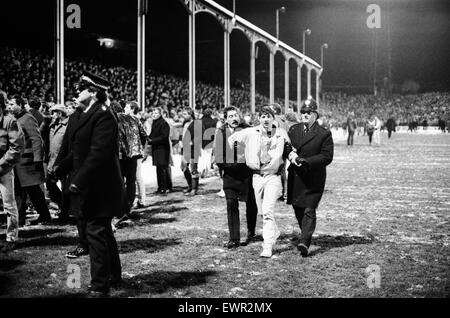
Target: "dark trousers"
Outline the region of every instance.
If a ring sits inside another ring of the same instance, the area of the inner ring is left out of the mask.
[[[390,139],[392,134],[392,130],[388,130],[388,138]]]
[[[199,179],[198,167],[198,163],[195,163],[193,159],[191,159],[190,163],[188,163],[184,171],[183,172],[189,188],[192,189],[190,188],[198,189]]]
[[[40,220],[51,220],[51,216],[45,199],[45,195],[39,185],[37,185],[26,187],[20,187],[20,185],[15,189],[16,195],[16,200],[18,208],[19,215],[19,219],[24,223],[26,218],[27,202],[27,197],[29,196],[31,202],[38,213]]]
[[[47,179],[46,183],[46,187],[48,191],[49,195],[51,201],[57,204],[60,210],[60,217],[68,217],[69,205],[68,196],[63,193],[59,188],[56,181],[57,180],[53,180]],[[64,181],[65,180],[61,180],[62,188],[63,189],[65,188]]]
[[[90,259],[91,285],[92,290],[104,292],[108,292],[110,288],[110,281],[116,281],[121,279],[121,264],[117,244],[112,231],[111,224],[111,218],[86,219],[86,234],[88,245]]]
[[[316,227],[316,211],[315,209],[300,207],[295,207],[294,205],[294,209],[297,220],[300,227],[301,231],[300,243],[304,244],[308,247],[310,246],[312,237]]]
[[[352,131],[349,130],[348,133],[347,145],[353,145],[354,137],[354,133],[356,132]]]
[[[78,240],[79,241],[78,246],[83,248],[86,250],[90,249],[89,248],[88,243],[86,229],[87,231],[87,224],[86,219],[82,218],[78,218],[77,220]]]
[[[227,198],[227,213],[229,232],[229,240],[234,241],[240,241],[240,223],[239,206],[239,202],[237,198]],[[248,235],[251,236],[255,234],[255,231],[257,219],[257,207],[253,189],[250,189],[248,196],[248,199],[246,203],[246,215]]]
[[[125,211],[127,214],[133,205],[135,199],[136,193],[136,182],[137,160],[139,159],[135,158],[128,158],[120,160],[120,166],[122,175],[125,180],[124,180],[126,192],[126,196],[129,208]]]
[[[168,165],[157,165],[156,167],[157,179],[158,189],[159,191],[164,190],[170,190],[169,186],[171,186],[171,180],[169,181],[170,178],[169,167]]]
[[[285,164],[284,162],[283,164],[280,168],[282,188],[282,196],[284,197],[286,193],[286,186],[287,180]]]
[[[368,132],[369,142],[370,145],[372,142],[373,132]]]

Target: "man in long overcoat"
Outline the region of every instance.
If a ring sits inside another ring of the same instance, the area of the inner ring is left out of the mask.
[[[297,162],[290,165],[288,169],[288,192],[287,203],[292,205],[301,230],[301,237],[298,245],[298,249],[304,257],[308,255],[308,251],[316,225],[316,211],[324,191],[326,176],[326,166],[332,162],[334,149],[333,139],[330,131],[323,128],[317,122],[318,115],[316,102],[312,99],[305,102],[301,109],[301,123],[295,125],[291,127],[288,133],[294,151],[289,156],[290,162]]]
[[[79,95],[76,102],[84,109],[80,114],[75,127],[67,130],[67,138],[71,152],[59,162],[56,173],[71,172],[69,191],[72,211],[77,211],[79,217],[85,220],[88,246],[91,268],[91,283],[89,291],[89,295],[93,297],[109,296],[110,285],[121,282],[121,265],[116,241],[111,228],[111,221],[114,216],[121,217],[123,212],[122,206],[125,194],[119,163],[118,134],[118,124],[111,110],[105,105],[109,83],[104,78],[87,72],[83,77]]]
[[[25,226],[27,203],[27,195],[40,216],[36,219],[30,224],[46,224],[51,221],[51,216],[46,202],[44,193],[40,186],[45,182],[44,161],[44,151],[43,140],[40,133],[37,120],[25,109],[25,102],[21,97],[17,96],[14,100],[16,105],[12,107],[12,112],[23,132],[25,137],[25,147],[20,159],[15,168],[15,186],[16,198],[19,214],[19,223]]]

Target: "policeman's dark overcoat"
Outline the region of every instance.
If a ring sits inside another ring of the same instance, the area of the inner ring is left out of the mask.
[[[318,125],[316,121],[307,134],[305,131],[305,125],[302,123],[294,125],[289,129],[288,135],[291,141],[292,146],[296,149],[298,155],[306,160],[307,164],[303,164],[300,168],[292,164],[288,167],[288,180],[287,203],[297,207],[317,208],[324,190],[326,178],[326,166],[330,164],[333,160],[334,146],[331,132]]]
[[[83,218],[104,218],[121,217],[123,213],[124,187],[119,165],[118,136],[118,124],[111,110],[101,103],[94,103],[86,113],[75,113],[70,117],[60,155],[67,153],[63,160],[59,156],[55,164],[59,166],[59,174],[65,172],[70,174],[69,182],[76,185],[81,191],[79,205]],[[72,195],[71,200],[71,207],[74,203]]]

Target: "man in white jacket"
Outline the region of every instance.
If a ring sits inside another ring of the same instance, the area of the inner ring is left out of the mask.
[[[285,129],[277,128],[274,124],[275,114],[271,107],[263,107],[259,117],[260,125],[237,132],[230,136],[228,141],[232,147],[236,142],[245,144],[245,158],[247,166],[253,171],[253,185],[258,211],[263,217],[263,250],[260,256],[270,258],[272,255],[274,245],[280,233],[276,223],[274,215],[276,202],[282,193],[281,172],[283,165],[283,155],[285,143],[290,141]]]

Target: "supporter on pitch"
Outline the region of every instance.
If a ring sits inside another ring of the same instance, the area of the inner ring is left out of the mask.
[[[68,127],[66,133],[69,151],[64,159],[58,162],[56,173],[62,175],[71,174],[69,189],[71,209],[77,214],[86,236],[90,259],[91,284],[89,288],[89,297],[103,297],[108,296],[111,285],[121,281],[121,265],[116,241],[111,228],[111,221],[114,216],[121,217],[123,213],[122,206],[125,195],[122,177],[120,171],[118,142],[118,125],[113,113],[105,104],[108,98],[106,91],[110,85],[107,80],[97,75],[86,72],[81,80],[77,101],[81,110],[75,127]]]
[[[198,159],[199,153],[195,153],[194,144],[194,128],[193,124],[195,119],[195,115],[194,111],[190,108],[185,108],[182,113],[184,119],[182,139],[182,148],[181,169],[183,172],[186,180],[188,184],[188,188],[184,191],[185,195],[197,195],[198,193],[199,180],[198,165]],[[195,159],[197,154],[197,162]]]
[[[394,133],[396,130],[396,123],[392,113],[391,115],[387,121],[386,123],[386,127],[388,131],[388,137],[390,140],[393,131]]]
[[[278,227],[275,220],[275,204],[282,194],[281,171],[284,160],[283,156],[285,143],[290,141],[285,130],[274,125],[275,118],[275,114],[273,110],[270,106],[266,106],[261,109],[259,117],[259,125],[232,134],[228,139],[231,148],[236,142],[245,144],[245,158],[247,166],[253,171],[253,185],[258,211],[263,217],[263,249],[260,255],[262,257],[271,258],[273,251],[273,247],[280,234]]]
[[[275,116],[275,120],[274,122],[276,126],[283,129],[287,132],[288,130],[288,125],[285,118],[282,115],[282,110],[280,105],[276,103],[269,106],[274,110]],[[282,190],[282,194],[279,199],[279,200],[284,201],[286,197],[286,184],[287,180],[286,175],[286,162],[284,162],[282,167],[280,171],[281,171]]]
[[[214,139],[217,123],[216,119],[212,118],[213,112],[211,108],[207,108],[203,110],[203,114],[201,119],[202,125],[202,143],[201,156],[204,160],[205,164],[204,165],[204,169],[202,169],[202,175],[207,176],[211,167],[212,154],[213,150],[213,145]]]
[[[148,143],[152,148],[152,155],[153,165],[156,166],[158,190],[154,193],[165,195],[169,190],[170,175],[168,170],[170,162],[170,142],[169,138],[170,134],[170,129],[169,125],[162,116],[163,109],[159,107],[154,107],[152,114],[152,120],[153,118],[151,132],[148,138]]]
[[[15,245],[18,239],[19,229],[19,215],[14,193],[14,176],[13,167],[20,160],[21,154],[24,148],[24,135],[16,121],[12,116],[5,114],[6,106],[6,94],[0,91],[0,192],[3,205],[3,209],[6,213],[7,222],[6,235],[6,243],[0,247],[0,251],[7,252],[15,248]]]
[[[137,195],[137,199],[136,208],[143,208],[146,203],[146,198],[145,185],[142,172],[142,165],[144,161],[145,153],[145,145],[146,141],[144,141],[142,152],[142,157],[137,160],[136,179]],[[125,109],[125,114],[129,113],[129,115],[138,121],[140,125],[140,134],[141,138],[146,132],[143,123],[142,117],[139,111],[139,106],[137,102],[133,101],[128,103]]]
[[[370,124],[373,128],[373,136],[375,145],[379,146],[380,144],[380,136],[382,123],[380,119],[375,115],[372,115],[371,118],[372,118],[370,122],[369,122]]]
[[[50,109],[52,116],[52,121],[49,127],[49,158],[47,168],[46,186],[51,200],[58,205],[59,210],[58,221],[65,222],[69,219],[68,195],[61,191],[57,185],[57,181],[61,181],[62,189],[65,189],[65,178],[58,179],[54,174],[54,165],[60,150],[64,137],[68,122],[67,112],[65,106],[57,104]]]
[[[255,240],[255,230],[258,212],[256,204],[254,191],[252,185],[252,172],[245,162],[244,145],[236,142],[230,147],[227,141],[227,138],[238,131],[250,127],[241,121],[238,108],[231,106],[224,109],[225,124],[216,130],[214,149],[216,164],[223,172],[223,188],[225,195],[227,207],[227,214],[229,233],[229,240],[224,246],[230,249],[240,247],[240,228],[239,205],[239,200],[246,202],[246,214],[248,234],[246,240],[242,245],[246,245]]]
[[[353,111],[352,113],[351,111],[348,116],[346,125],[348,133],[347,144],[349,146],[353,146],[354,140],[354,135],[357,128],[356,120],[355,120]]]
[[[113,101],[111,104],[111,110],[116,114],[118,123],[119,133],[119,158],[121,174],[124,179],[127,201],[123,206],[125,215],[116,224],[116,226],[126,219],[128,219],[133,205],[136,193],[136,181],[137,163],[139,159],[143,157],[144,146],[146,141],[147,136],[139,121],[131,116],[129,106],[126,106],[126,113],[118,102]]]
[[[317,122],[318,117],[317,106],[316,102],[312,99],[307,99],[301,109],[301,123],[291,127],[288,133],[291,143],[286,151],[289,155],[288,157],[291,163],[288,169],[288,194],[287,203],[293,206],[297,220],[301,230],[301,234],[300,241],[297,247],[302,256],[306,257],[316,225],[316,210],[323,194],[326,180],[326,166],[332,162],[334,150],[334,146],[331,132],[320,126]]]
[[[37,211],[39,215],[38,219],[31,222],[32,225],[44,224],[48,224],[52,219],[46,202],[44,193],[40,186],[45,182],[44,159],[44,152],[43,141],[39,129],[37,120],[28,112],[24,108],[25,104],[24,100],[18,95],[14,100],[15,104],[12,108],[12,113],[23,131],[25,138],[25,147],[20,160],[15,167],[15,185],[16,199],[19,211],[19,221],[21,225],[25,225],[27,205],[27,197],[29,196],[30,200]]]
[[[374,131],[375,121],[373,115],[370,115],[370,116],[366,123],[366,130],[368,137],[369,141],[369,145],[372,145],[373,135]]]

